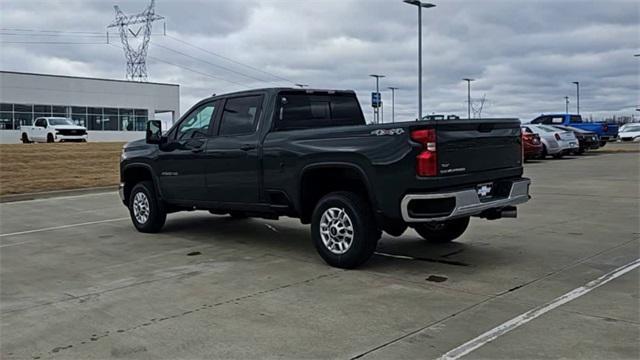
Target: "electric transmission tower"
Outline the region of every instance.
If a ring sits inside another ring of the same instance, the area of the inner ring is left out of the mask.
[[[155,0],[151,0],[149,6],[141,13],[127,16],[120,9],[118,5],[114,6],[116,15],[114,20],[107,28],[118,28],[127,63],[126,76],[127,80],[142,81],[146,81],[148,77],[146,63],[147,51],[151,35],[152,25],[154,21],[163,19],[165,18],[154,13]],[[136,25],[140,25],[135,31],[131,28]],[[134,39],[136,40],[133,45],[129,41]]]
[[[471,102],[471,109],[474,115],[474,118],[481,119],[483,109],[485,104],[486,99],[486,95],[485,93],[481,99],[478,99]]]

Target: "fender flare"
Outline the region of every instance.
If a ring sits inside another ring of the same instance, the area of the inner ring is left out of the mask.
[[[146,163],[134,162],[135,163],[130,163],[123,166],[122,170],[121,179],[124,183],[124,174],[129,170],[139,168],[144,169],[150,173],[152,182],[153,182],[156,193],[161,200],[163,198],[160,186],[159,181],[154,171],[152,166]]]
[[[373,188],[365,171],[360,165],[350,162],[318,162],[305,165],[300,171],[298,188],[299,192],[297,201],[300,208],[302,203],[302,184],[305,172],[321,168],[346,168],[354,170],[358,173],[365,186],[367,192],[367,196],[373,208],[377,208],[377,202]]]

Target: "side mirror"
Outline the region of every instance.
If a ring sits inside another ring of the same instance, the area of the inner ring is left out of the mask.
[[[149,120],[146,124],[146,142],[150,144],[160,144],[162,137],[162,122],[159,120]]]

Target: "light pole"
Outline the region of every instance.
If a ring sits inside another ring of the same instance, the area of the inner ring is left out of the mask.
[[[399,89],[398,87],[388,87],[388,89],[390,89],[392,93],[392,123],[396,122],[395,121],[395,91]]]
[[[466,81],[468,86],[467,85],[468,89],[468,119],[471,119],[471,106],[470,87],[470,83],[473,81],[475,81],[475,79],[468,78],[464,78],[463,81]]]
[[[569,105],[569,97],[567,96],[565,96],[565,113],[567,114],[569,113],[568,109]]]
[[[418,0],[402,0],[406,3],[412,5],[417,6],[418,10],[418,120],[422,120],[422,8],[431,8],[437,6],[430,3],[424,3]]]
[[[377,74],[371,74],[368,76],[373,77],[376,79],[376,94],[379,94],[379,79],[385,77],[385,75]],[[374,107],[374,121],[377,125],[379,122],[379,107]]]
[[[577,105],[577,113],[579,116],[580,112],[580,91],[579,84],[581,84],[577,81],[575,81],[572,83],[576,85]]]

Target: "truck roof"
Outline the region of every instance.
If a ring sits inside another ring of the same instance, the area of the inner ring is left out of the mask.
[[[272,87],[270,88],[262,88],[246,90],[239,91],[221,94],[215,94],[203,100],[203,101],[208,100],[224,97],[240,95],[249,95],[255,93],[262,93],[266,92],[273,93],[277,93],[285,91],[289,92],[312,93],[334,93],[351,94],[355,95],[355,91],[351,90],[323,89],[317,88],[305,88],[283,87]]]

